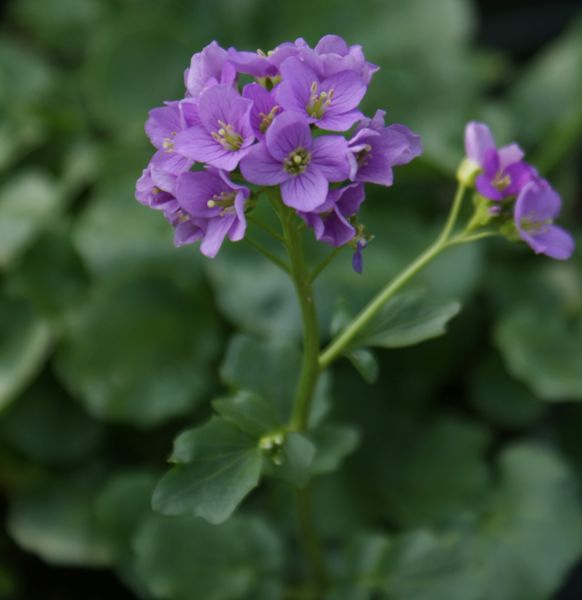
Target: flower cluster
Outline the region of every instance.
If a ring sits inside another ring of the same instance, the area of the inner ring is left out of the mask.
[[[302,39],[282,44],[268,53],[225,50],[214,41],[193,57],[185,75],[186,94],[182,100],[168,102],[150,112],[145,129],[156,151],[136,186],[136,197],[139,202],[162,212],[175,229],[175,244],[180,245],[201,240],[201,252],[214,258],[227,235],[232,242],[245,236],[248,211],[252,210],[260,188],[279,186],[282,202],[295,211],[313,231],[317,239],[332,246],[352,245],[356,251],[355,268],[361,270],[361,249],[367,244],[363,227],[356,224],[356,215],[364,199],[364,184],[368,182],[388,186],[393,182],[393,166],[406,164],[421,153],[420,138],[403,125],[385,125],[385,113],[379,110],[373,119],[366,118],[359,107],[377,67],[366,60],[360,46],[349,46],[340,36],[326,35],[312,48]],[[241,75],[249,82],[241,86]]]
[[[474,184],[479,195],[486,203],[489,219],[496,220],[501,224],[512,223],[512,230],[538,254],[544,254],[554,259],[563,260],[569,259],[574,250],[574,240],[570,234],[554,224],[554,220],[559,214],[561,206],[560,197],[547,181],[540,176],[535,168],[524,160],[524,153],[517,144],[511,144],[498,149],[490,129],[484,123],[470,122],[465,129],[465,147],[468,163],[463,170],[469,174],[469,178],[459,177]]]

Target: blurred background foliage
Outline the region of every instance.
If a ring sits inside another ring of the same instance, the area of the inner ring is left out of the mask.
[[[289,283],[241,243],[224,249],[215,261],[202,260],[195,248],[173,249],[169,224],[133,200],[134,184],[151,152],[142,129],[148,109],[183,95],[182,74],[192,54],[215,38],[224,46],[265,49],[302,35],[311,43],[330,31],[364,46],[368,58],[381,66],[365,102],[368,112],[385,107],[392,122],[404,122],[422,135],[426,153],[411,166],[398,170],[395,188],[371,192],[362,217],[376,237],[366,253],[366,272],[359,278],[342,255],[317,285],[326,336],[338,296],[354,309],[429,241],[444,217],[453,190],[452,175],[462,155],[463,123],[472,117],[490,122],[500,143],[518,139],[544,174],[552,178],[564,199],[563,223],[582,239],[582,20],[579,1],[359,0],[13,0],[0,3],[0,507],[5,526],[0,532],[0,599],[13,600],[131,599],[214,600],[301,598],[300,590],[284,592],[282,582],[299,582],[304,568],[296,548],[286,483],[263,485],[225,525],[155,515],[149,499],[178,431],[208,418],[210,402],[223,390],[218,374],[229,339],[236,328],[262,338],[297,341],[297,310]],[[561,600],[582,598],[582,259],[560,264],[534,256],[523,246],[489,242],[449,252],[423,273],[418,283],[437,297],[456,298],[465,305],[447,335],[411,349],[378,351],[380,378],[367,385],[346,360],[336,366],[332,388],[333,415],[360,430],[360,446],[338,471],[315,480],[317,518],[338,583],[330,596],[336,600]]]

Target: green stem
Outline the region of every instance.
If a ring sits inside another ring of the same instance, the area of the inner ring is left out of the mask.
[[[318,600],[323,597],[323,593],[327,584],[327,573],[319,540],[314,525],[314,520],[312,508],[311,497],[308,486],[296,491],[296,500],[299,529],[302,543],[304,549],[310,565],[312,573],[313,592],[311,596],[311,600]]]
[[[290,275],[290,267],[282,260],[269,250],[263,246],[259,243],[253,240],[248,236],[243,239],[248,244],[282,270],[286,273]]]
[[[288,210],[277,197],[273,202],[282,224],[290,265],[290,275],[294,285],[301,311],[303,330],[304,347],[302,364],[299,382],[295,392],[290,427],[293,431],[303,432],[308,428],[314,391],[320,374],[318,356],[320,347],[318,323],[315,302],[307,265],[304,257],[301,232],[294,219],[293,211]],[[296,504],[301,543],[311,571],[312,593],[311,600],[320,600],[323,596],[327,581],[327,574],[322,550],[315,526],[312,510],[309,490],[307,486],[297,491]]]
[[[449,238],[453,230],[459,214],[465,190],[464,186],[460,185],[455,196],[451,211],[443,229],[435,242],[411,263],[379,292],[370,302],[330,344],[321,354],[319,358],[319,366],[322,371],[339,357],[354,338],[376,315],[387,301],[420,271],[446,248],[449,244]]]
[[[296,292],[300,307],[302,319],[304,344],[302,365],[299,383],[296,390],[293,405],[293,412],[291,420],[291,429],[297,431],[305,431],[308,426],[312,400],[314,392],[320,373],[318,361],[319,347],[319,331],[314,296],[307,267],[303,253],[302,238],[293,220],[293,213],[281,205],[279,210],[281,217],[290,265],[290,273]]]

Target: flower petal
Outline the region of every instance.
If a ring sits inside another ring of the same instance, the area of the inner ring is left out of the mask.
[[[282,161],[292,152],[300,148],[310,150],[313,144],[312,136],[310,128],[306,120],[296,113],[286,112],[277,117],[267,131],[265,141],[269,152],[273,158]]]
[[[337,182],[342,181],[348,178],[351,170],[351,165],[349,157],[350,153],[347,141],[341,136],[322,136],[317,138],[313,142],[311,164],[316,167],[326,178],[329,182]]]
[[[328,182],[325,176],[321,172],[316,169],[308,169],[307,171],[299,175],[292,177],[281,184],[282,201],[288,206],[300,211],[310,212],[316,209],[325,202],[328,191]]]
[[[499,159],[500,163],[500,169],[505,170],[509,166],[515,163],[521,162],[525,154],[522,149],[518,145],[514,143],[503,147],[498,150]]]
[[[223,180],[215,173],[208,171],[198,171],[185,173],[179,176],[176,186],[176,197],[182,209],[194,217],[206,218],[210,218],[214,217],[220,213],[220,207],[208,208],[208,201],[225,191],[229,191]]]
[[[466,156],[479,165],[483,167],[485,162],[485,153],[489,150],[497,148],[492,134],[488,126],[483,123],[472,121],[467,124],[465,131],[465,146]]]
[[[259,185],[277,185],[286,180],[290,176],[284,170],[282,161],[274,159],[267,149],[266,144],[263,142],[252,147],[241,161],[240,165],[241,171],[245,179],[252,183]]]
[[[201,253],[210,258],[214,258],[220,249],[223,242],[231,227],[236,219],[236,214],[230,213],[220,217],[214,218],[208,221],[208,225],[202,242],[200,247]]]

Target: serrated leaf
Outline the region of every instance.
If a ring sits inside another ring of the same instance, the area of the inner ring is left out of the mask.
[[[156,487],[152,501],[154,509],[166,515],[192,515],[199,516],[214,524],[220,523],[228,519],[245,496],[259,484],[263,460],[255,438],[241,431],[223,419],[214,416],[206,425],[182,433],[176,440],[171,460],[178,464],[162,478]]]
[[[243,431],[253,436],[260,436],[265,433],[272,431],[284,425],[277,416],[275,407],[263,398],[251,392],[241,391],[231,396],[214,400],[212,404],[215,410],[225,419]]]
[[[447,324],[460,310],[461,306],[459,302],[444,302],[430,297],[422,290],[411,290],[398,295],[389,300],[374,319],[361,331],[357,335],[350,345],[349,350],[360,347],[375,346],[386,348],[396,348],[414,345],[431,338],[437,337],[445,333]]]

